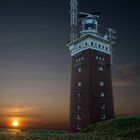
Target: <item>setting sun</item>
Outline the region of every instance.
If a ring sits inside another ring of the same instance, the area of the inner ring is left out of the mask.
[[[14,127],[18,127],[19,125],[19,121],[15,120],[12,122],[12,124]]]

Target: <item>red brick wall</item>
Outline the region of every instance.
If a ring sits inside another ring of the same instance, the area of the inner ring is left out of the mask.
[[[71,85],[71,89],[70,110],[70,131],[72,132],[76,132],[77,130],[77,125],[81,126],[80,127],[80,128],[84,128],[88,126],[90,124],[96,122],[101,121],[101,117],[104,113],[106,115],[106,119],[110,119],[115,116],[114,115],[113,97],[112,88],[111,72],[110,57],[108,54],[103,53],[93,50],[88,49],[88,50],[82,52],[72,57],[72,64]],[[99,86],[99,82],[100,80],[104,81],[104,86]],[[100,109],[101,104],[105,103],[105,109]],[[104,61],[102,60],[96,60],[96,56],[100,57],[103,59],[104,57]],[[100,97],[100,92],[104,92],[105,96],[104,97]],[[104,70],[103,71],[99,71],[99,66],[102,66]],[[78,103],[82,107],[79,111],[77,107]],[[78,83],[80,80],[82,84],[81,87],[78,87]],[[82,119],[78,121],[77,116],[79,114],[81,118]],[[83,70],[80,72],[78,72],[78,68],[80,68]],[[80,93],[80,98],[78,98],[78,93]],[[77,58],[80,61],[76,62]],[[82,61],[82,57],[84,58]]]

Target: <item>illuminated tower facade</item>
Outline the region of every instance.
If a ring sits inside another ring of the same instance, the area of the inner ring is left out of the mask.
[[[98,16],[86,13],[81,12],[80,14],[82,18],[81,22],[82,26],[81,31],[79,31],[79,37],[67,44],[71,53],[72,59],[71,83],[70,102],[70,131],[75,132],[80,130],[84,128],[93,123],[110,119],[114,117],[114,108],[113,101],[112,82],[111,74],[112,54],[112,46],[114,43],[111,38],[113,31],[112,29],[108,29],[108,34],[104,35],[104,36],[98,33],[98,25],[97,18]]]

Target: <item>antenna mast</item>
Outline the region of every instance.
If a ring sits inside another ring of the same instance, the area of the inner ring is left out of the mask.
[[[77,40],[78,33],[77,32],[78,18],[78,1],[76,0],[71,0],[70,3],[70,29],[71,27],[70,32],[70,40],[71,42],[75,40],[76,38]]]
[[[113,41],[111,40],[116,40],[117,36],[116,38],[116,30],[111,28],[106,28],[108,32],[107,31],[107,36],[108,40]],[[111,51],[111,64],[113,64],[113,58],[114,54],[113,56],[113,50],[112,46],[110,46],[111,48],[110,47]]]

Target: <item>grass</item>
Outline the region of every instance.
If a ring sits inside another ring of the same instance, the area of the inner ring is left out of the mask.
[[[47,130],[34,130],[36,131],[30,130],[26,132],[15,131],[14,133],[8,132],[0,131],[0,140],[140,140],[140,116],[136,116],[126,117],[119,116],[114,119],[107,121],[101,122],[91,125],[80,132],[75,134],[71,133],[66,133],[65,131]]]
[[[89,132],[94,134],[92,135],[101,136],[99,135],[114,137],[114,136],[117,137],[136,137],[140,138],[140,118],[134,117],[130,118],[132,117],[125,118],[121,117],[122,118],[118,118],[111,120],[107,121],[98,123],[94,125],[92,125],[81,131],[84,132]]]

